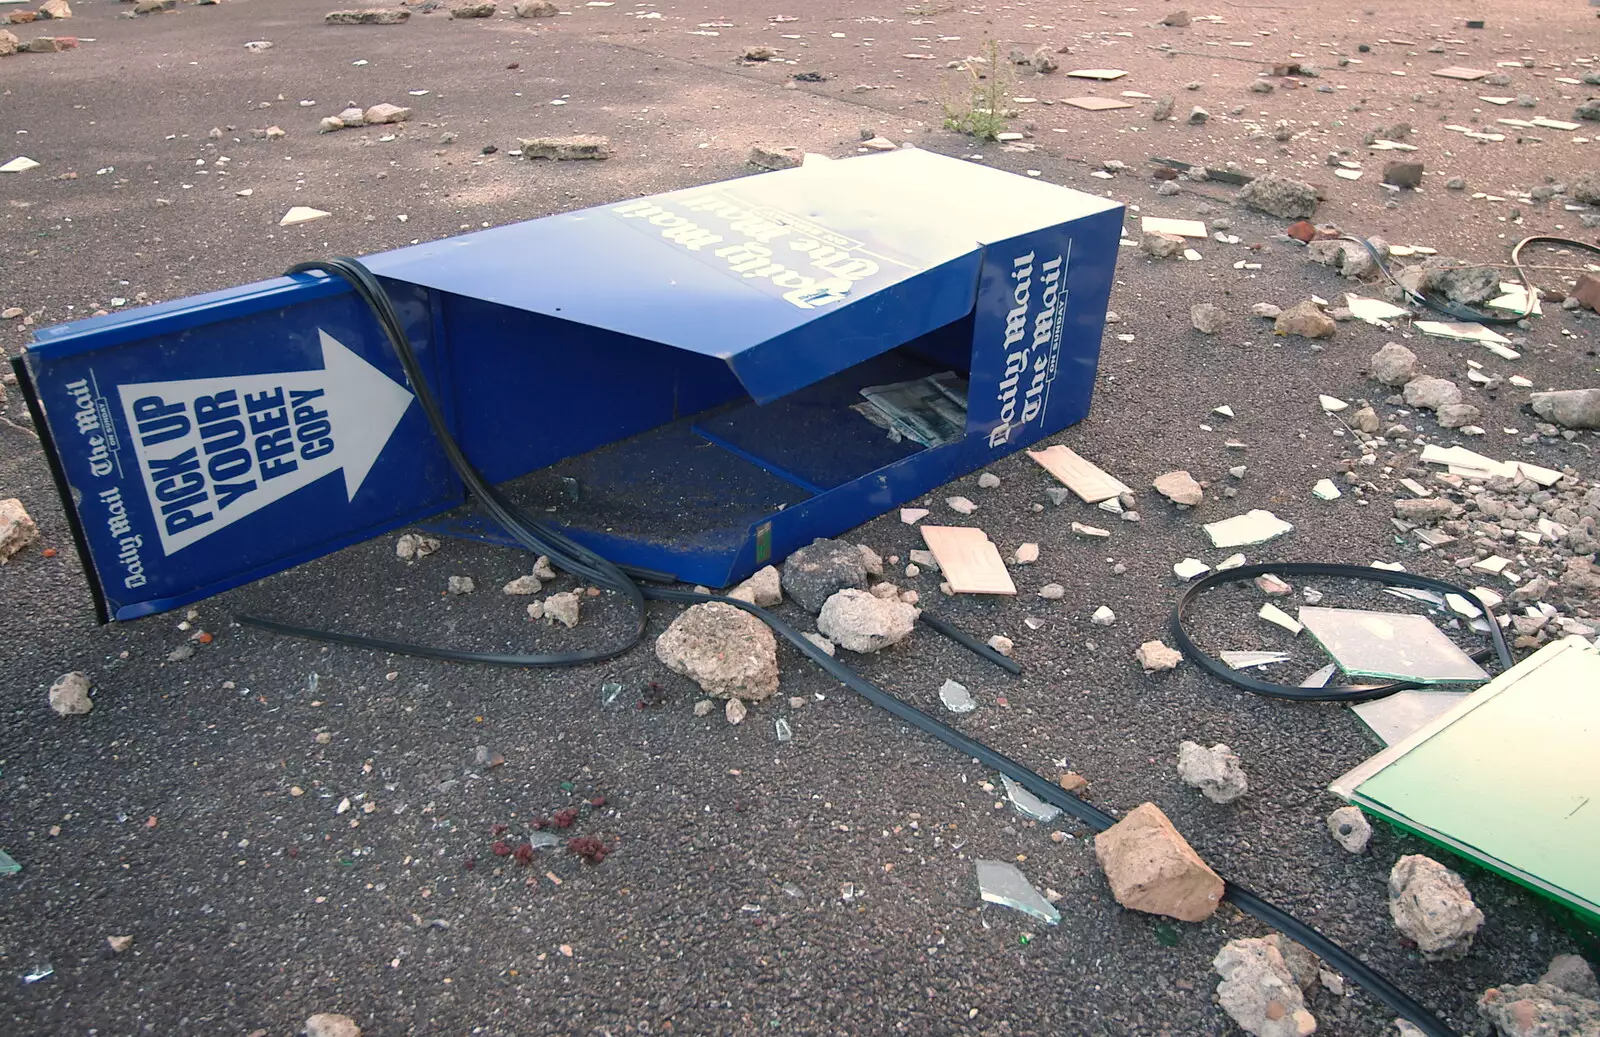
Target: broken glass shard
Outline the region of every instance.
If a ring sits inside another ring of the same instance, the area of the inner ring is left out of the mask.
[[[22,866],[4,851],[0,849],[0,875],[5,875],[16,874],[22,870]]]
[[[977,705],[966,688],[962,685],[952,680],[947,680],[940,689],[940,700],[949,711],[956,713],[967,713],[976,709]]]
[[[1385,587],[1384,593],[1397,597],[1424,602],[1442,608],[1446,603],[1445,599],[1433,592],[1421,589],[1404,587]]]
[[[1425,616],[1360,610],[1303,607],[1299,611],[1299,620],[1346,674],[1408,680],[1419,683],[1476,683],[1488,680],[1489,675]]]
[[[982,900],[1017,910],[1051,925],[1059,924],[1060,913],[1027,879],[1015,865],[1004,861],[976,860],[976,873]]]
[[[1381,699],[1353,704],[1352,708],[1362,722],[1387,746],[1407,737],[1415,731],[1452,708],[1471,693],[1425,690],[1406,690]]]
[[[1327,664],[1308,675],[1299,683],[1301,688],[1319,689],[1325,687],[1337,669],[1336,664]]]
[[[1225,651],[1219,653],[1219,657],[1227,665],[1235,669],[1244,669],[1286,662],[1289,658],[1288,654],[1280,652],[1258,651]]]
[[[792,730],[786,719],[782,718],[778,718],[775,723],[775,729],[777,741],[783,743],[789,742],[793,736]]]
[[[1271,604],[1263,604],[1257,615],[1262,619],[1286,630],[1291,634],[1298,635],[1302,629],[1301,624],[1282,610]]]
[[[1155,936],[1161,945],[1167,947],[1175,947],[1179,941],[1179,931],[1167,922],[1157,922],[1154,927]]]
[[[541,850],[555,848],[561,846],[564,841],[561,837],[549,832],[535,831],[528,836],[528,843],[536,850]]]
[[[1031,819],[1043,822],[1051,821],[1061,814],[1060,808],[1047,804],[1009,777],[1002,774],[1002,782],[1006,790],[1008,798],[1016,812]]]
[[[601,706],[612,706],[622,694],[624,688],[622,684],[617,682],[605,682],[600,689]]]
[[[1292,530],[1293,526],[1267,510],[1255,509],[1245,514],[1217,522],[1207,523],[1203,527],[1215,548],[1231,548],[1262,543]]]
[[[26,984],[32,984],[54,975],[54,968],[47,964],[36,967],[21,977],[22,982]]]

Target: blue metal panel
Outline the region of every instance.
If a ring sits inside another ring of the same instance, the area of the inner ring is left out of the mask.
[[[916,151],[868,162],[826,163],[580,211],[419,245],[366,260],[379,275],[726,359],[754,400],[767,402],[971,313],[981,240],[966,221],[944,219],[935,170],[962,163]]]
[[[172,608],[361,540],[400,521],[460,502],[461,489],[404,385],[404,374],[363,305],[350,293],[275,284],[268,292],[248,291],[236,310],[221,299],[207,300],[205,324],[170,306],[146,317],[164,334],[140,336],[138,320],[86,321],[70,335],[57,328],[23,355],[111,616],[121,619]],[[425,301],[417,289],[404,289],[396,300],[426,365],[437,363]],[[340,519],[333,529],[319,519],[331,514]],[[257,305],[268,297],[279,304],[272,309]]]
[[[941,156],[911,151],[820,165],[603,207],[400,250],[367,260],[393,293],[449,422],[470,458],[489,475],[617,561],[722,586],[820,535],[832,535],[1085,416],[1119,239],[1120,208],[1112,202]],[[172,608],[459,504],[463,498],[378,327],[340,282],[303,276],[40,330],[22,359],[88,565],[116,619]],[[967,438],[933,450],[894,442],[850,408],[862,386],[948,369],[970,375]]]
[[[628,336],[441,292],[443,325],[450,329],[448,365],[452,378],[456,437],[479,470],[492,482],[503,481],[743,396],[739,383],[724,361]]]

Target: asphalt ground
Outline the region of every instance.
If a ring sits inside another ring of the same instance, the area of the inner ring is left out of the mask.
[[[1248,309],[1350,288],[1273,237],[1282,222],[1232,206],[1232,187],[1208,183],[1165,198],[1142,170],[1150,155],[1304,176],[1328,190],[1319,220],[1489,263],[1525,233],[1585,234],[1576,213],[1443,191],[1446,176],[1501,197],[1595,166],[1594,150],[1563,131],[1476,145],[1442,126],[1529,115],[1476,102],[1489,89],[1426,75],[1436,64],[1535,60],[1494,93],[1538,95],[1536,114],[1569,119],[1597,39],[1592,9],[1568,2],[1412,11],[1221,5],[1226,25],[1150,26],[1166,9],[1100,11],[1081,4],[905,7],[896,3],[586,6],[551,21],[451,21],[440,11],[394,27],[325,28],[326,3],[244,0],[126,21],[122,5],[84,0],[62,29],[92,40],[73,52],[0,58],[0,131],[41,169],[0,179],[0,300],[48,326],[127,300],[165,300],[265,278],[304,258],[361,253],[740,174],[755,141],[849,157],[870,131],[1124,200],[1145,214],[1230,219],[1241,244],[1201,243],[1202,262],[1157,262],[1123,251],[1091,417],[1057,437],[1140,490],[1140,524],[1044,497],[1050,479],[1024,456],[998,462],[999,489],[979,490],[970,475],[925,502],[964,492],[1001,551],[1041,543],[1015,600],[941,600],[934,577],[898,580],[971,632],[1011,636],[1025,674],[1013,679],[928,633],[855,665],[870,679],[934,711],[945,678],[968,685],[981,707],[953,723],[1043,773],[1076,769],[1108,810],[1156,801],[1216,869],[1302,916],[1468,1033],[1485,987],[1535,979],[1553,954],[1582,948],[1559,914],[1524,890],[1454,860],[1488,919],[1469,956],[1449,965],[1423,963],[1389,923],[1384,882],[1394,859],[1425,847],[1380,826],[1366,856],[1348,856],[1326,835],[1327,783],[1377,748],[1348,710],[1243,696],[1185,666],[1154,679],[1140,673],[1132,650],[1163,630],[1182,556],[1218,561],[1199,523],[1264,506],[1297,527],[1249,560],[1395,561],[1449,579],[1451,559],[1396,542],[1382,492],[1318,502],[1309,486],[1358,454],[1318,393],[1395,409],[1360,369],[1385,340],[1405,341],[1434,373],[1466,384],[1467,360],[1556,389],[1596,384],[1596,321],[1547,307],[1515,363],[1463,345],[1346,322],[1323,347],[1278,339]],[[554,672],[491,670],[325,647],[235,627],[234,609],[456,645],[576,647],[624,634],[622,604],[595,598],[571,633],[530,626],[497,586],[528,567],[514,551],[460,540],[409,566],[386,537],[201,604],[187,631],[182,612],[101,629],[18,392],[11,389],[0,434],[0,495],[23,499],[42,539],[0,569],[6,700],[0,731],[0,843],[25,869],[0,884],[0,1031],[18,1034],[293,1034],[313,1011],[348,1012],[369,1034],[1227,1034],[1237,1030],[1214,1002],[1210,959],[1226,939],[1265,931],[1230,909],[1173,931],[1113,903],[1082,828],[1062,842],[997,805],[996,776],[886,717],[781,648],[783,688],[739,727],[691,714],[697,691],[641,647],[614,663]],[[960,59],[989,37],[1002,49],[1071,46],[1061,63],[1129,70],[1105,86],[1019,71],[1019,97],[1176,93],[1180,120],[1031,105],[1030,153],[977,144],[939,127]],[[1428,440],[1595,474],[1592,436],[1527,444],[1526,393],[1471,391],[1489,435],[1470,439],[1422,420]],[[572,829],[615,843],[602,865],[547,851],[526,868],[490,850],[544,814],[598,797]],[[1252,792],[1221,808],[1179,782],[1172,765],[1178,741],[1226,742],[1244,759]],[[972,860],[1008,858],[1061,897],[1057,928],[978,901]],[[1429,173],[1422,193],[1387,194],[1361,134],[1407,120]],[[1265,96],[1247,92],[1259,66],[1226,58],[1327,54],[1327,46],[1365,62]],[[1196,630],[1216,648],[1278,647],[1247,596],[1207,604]],[[522,163],[505,154],[520,136],[603,132],[617,153],[604,163]],[[1391,1014],[1357,989],[1310,996],[1323,1033],[1383,1034]],[[415,108],[392,142],[373,129],[316,135],[320,116],[383,100]],[[44,690],[74,668],[92,676],[97,708],[86,718],[53,715]],[[1212,486],[1203,506],[1181,513],[1146,489],[1152,477],[1181,467]],[[848,534],[888,556],[922,545],[892,514]],[[1223,304],[1230,324],[1215,338],[1191,332],[1184,311],[1200,300]],[[281,230],[276,220],[295,203],[332,210],[330,219]],[[1334,179],[1325,154],[1342,149],[1365,164],[1361,182]],[[1395,479],[1418,464],[1410,444],[1381,458]],[[188,660],[167,661],[197,627],[215,635]],[[1090,163],[1116,158],[1133,168],[1108,182],[1089,177]],[[0,326],[8,357],[32,334],[18,319]],[[1104,543],[1072,537],[1070,520],[1113,528]],[[473,575],[478,594],[445,597],[447,576]],[[740,62],[750,44],[780,47],[779,62]],[[485,774],[471,765],[478,744],[507,758]],[[1214,116],[1202,127],[1182,122],[1192,100]],[[1164,58],[1148,47],[1164,42],[1205,55]],[[1034,596],[1047,581],[1069,588],[1059,603]],[[1109,629],[1087,621],[1102,603],[1119,617]],[[598,689],[613,680],[628,691],[607,708]],[[1301,135],[1283,144],[1269,136],[1279,118]],[[650,637],[674,614],[653,606]],[[638,706],[653,680],[666,701]],[[106,936],[136,937],[115,955]]]

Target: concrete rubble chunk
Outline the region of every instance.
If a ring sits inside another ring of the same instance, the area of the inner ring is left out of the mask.
[[[336,25],[373,24],[380,25],[401,24],[410,17],[410,11],[402,8],[384,8],[380,7],[330,11],[324,16],[325,24]]]
[[[1191,324],[1194,329],[1205,335],[1215,335],[1221,331],[1225,323],[1226,313],[1221,307],[1213,303],[1200,303],[1191,308]]]
[[[43,19],[62,20],[72,18],[72,11],[67,0],[45,0],[37,10],[38,16]]]
[[[48,693],[50,706],[59,715],[66,716],[89,714],[93,708],[93,703],[89,695],[91,684],[87,675],[79,671],[73,671],[62,675],[53,682]]]
[[[530,574],[516,577],[502,586],[502,594],[517,596],[525,596],[539,593],[543,587],[542,581],[536,576]]]
[[[1252,315],[1266,319],[1275,320],[1282,312],[1281,308],[1272,303],[1257,303],[1252,305],[1251,309]]]
[[[1398,930],[1416,943],[1419,950],[1428,961],[1459,957],[1467,952],[1484,919],[1461,878],[1455,873],[1432,859],[1421,855],[1409,855],[1400,858],[1391,871],[1388,881],[1390,913]]]
[[[1418,368],[1418,359],[1415,353],[1402,345],[1390,341],[1370,357],[1368,364],[1368,371],[1375,380],[1392,387],[1401,387],[1415,378]]]
[[[1292,593],[1292,587],[1280,578],[1272,574],[1264,574],[1255,578],[1253,582],[1256,587],[1265,594],[1272,597],[1283,597]]]
[[[0,58],[17,53],[19,49],[19,38],[12,33],[0,28]]]
[[[412,113],[410,108],[387,103],[382,103],[369,107],[364,112],[364,122],[369,125],[377,125],[398,123],[409,119]]]
[[[1126,814],[1121,820],[1095,837],[1095,854],[1118,903],[1127,908],[1190,922],[1202,922],[1216,911],[1224,891],[1224,882],[1199,856],[1156,805],[1146,802]]]
[[[1571,429],[1600,429],[1600,387],[1536,393],[1531,395],[1530,402],[1535,413],[1549,422]]]
[[[447,579],[447,595],[466,595],[475,592],[475,582],[470,576],[452,575]]]
[[[1408,406],[1421,409],[1436,410],[1447,405],[1462,403],[1462,391],[1453,381],[1436,377],[1422,376],[1411,380],[1405,384],[1403,391],[1405,401]]]
[[[1157,491],[1176,504],[1188,506],[1196,506],[1204,500],[1203,489],[1188,471],[1181,470],[1167,473],[1156,478],[1152,484]]]
[[[804,154],[801,149],[794,147],[786,147],[757,144],[752,146],[747,162],[759,168],[773,171],[799,167],[804,161]]]
[[[1308,992],[1318,984],[1322,965],[1321,959],[1307,948],[1295,941],[1277,933],[1272,933],[1262,939],[1278,951],[1293,978],[1302,991]]]
[[[1430,524],[1452,516],[1457,509],[1451,501],[1441,498],[1432,497],[1428,498],[1411,498],[1397,499],[1393,502],[1396,516],[1406,521],[1421,525]]]
[[[1331,338],[1337,330],[1335,322],[1313,301],[1307,299],[1281,312],[1274,322],[1275,334],[1283,336],[1293,335],[1311,339]]]
[[[318,1013],[307,1018],[303,1027],[304,1037],[361,1037],[361,1029],[351,1017],[342,1014]]]
[[[899,642],[910,635],[920,611],[916,607],[894,599],[881,599],[859,589],[844,589],[830,596],[824,604],[818,616],[817,623],[819,632],[847,650],[860,653],[872,653]]]
[[[1308,1037],[1317,1030],[1316,1019],[1306,1008],[1303,993],[1278,948],[1264,939],[1247,938],[1228,941],[1213,959],[1213,967],[1222,978],[1217,989],[1218,1000],[1225,1011],[1244,1031],[1257,1037]]]
[[[1551,984],[1539,983],[1488,989],[1478,1000],[1479,1015],[1492,1025],[1498,1037],[1593,1037],[1600,1032],[1600,1002]]]
[[[1332,267],[1344,276],[1353,279],[1363,279],[1378,273],[1377,263],[1367,248],[1356,242],[1339,239],[1327,240],[1314,240],[1307,244],[1306,255],[1310,261]]]
[[[1481,416],[1479,408],[1471,404],[1463,403],[1443,405],[1436,410],[1436,417],[1442,428],[1459,428],[1475,424]]]
[[[1074,795],[1079,795],[1087,791],[1090,786],[1089,780],[1076,772],[1068,771],[1058,775],[1058,785],[1065,791]]]
[[[819,613],[825,602],[839,590],[864,588],[867,577],[863,558],[856,545],[838,540],[820,538],[794,552],[784,561],[781,576],[781,589],[800,607],[813,614]],[[911,554],[913,562],[920,561],[914,550]]]
[[[334,132],[346,128],[346,124],[340,118],[333,116],[328,116],[319,120],[318,129],[320,133],[327,133]]]
[[[1431,262],[1424,265],[1421,286],[1423,290],[1445,296],[1451,301],[1471,305],[1481,304],[1501,294],[1502,271],[1495,267],[1479,266],[1464,266],[1446,262]]]
[[[1146,673],[1174,670],[1181,662],[1183,657],[1180,652],[1169,647],[1159,640],[1153,640],[1141,644],[1136,650],[1135,654],[1138,662]]]
[[[807,640],[818,647],[829,656],[832,657],[836,655],[836,645],[818,632],[805,632],[801,635]]]
[[[365,121],[365,115],[364,110],[358,107],[350,107],[340,112],[337,118],[346,127],[354,127],[364,125]]]
[[[554,17],[560,14],[559,6],[551,0],[517,0],[513,5],[513,12],[515,17],[524,19]]]
[[[609,139],[605,136],[586,134],[561,137],[546,137],[519,139],[519,146],[525,160],[546,159],[558,161],[606,160],[612,155]]]
[[[1552,959],[1547,970],[1538,980],[1539,984],[1552,986],[1591,1000],[1600,1000],[1600,982],[1585,959],[1575,954],[1563,954]]]
[[[72,36],[39,36],[20,45],[19,50],[31,53],[55,53],[75,49],[79,44],[79,40]]]
[[[1423,163],[1412,161],[1394,161],[1386,164],[1382,176],[1382,182],[1397,187],[1415,189],[1421,185],[1424,172]]]
[[[731,725],[739,725],[745,720],[748,714],[748,709],[743,700],[738,698],[729,698],[725,703],[724,711],[726,721]]]
[[[772,607],[782,602],[781,576],[776,567],[769,565],[759,570],[727,593],[728,597],[737,598],[760,607]]]
[[[1180,744],[1177,762],[1177,772],[1185,783],[1201,791],[1205,797],[1215,803],[1226,804],[1238,799],[1248,791],[1248,784],[1240,759],[1227,745],[1219,743],[1207,749],[1191,741],[1185,741]]]
[[[1163,259],[1181,256],[1186,247],[1185,239],[1180,236],[1156,232],[1144,232],[1141,237],[1139,248],[1143,252],[1157,259]]]
[[[1243,186],[1238,196],[1241,201],[1253,208],[1284,219],[1300,219],[1310,217],[1314,213],[1318,203],[1318,196],[1316,188],[1304,182],[1272,174],[1266,174]]]
[[[1586,170],[1570,178],[1567,183],[1568,192],[1575,201],[1587,204],[1600,204],[1600,170]]]
[[[1357,806],[1348,805],[1336,809],[1329,814],[1326,821],[1330,834],[1340,845],[1346,851],[1353,854],[1363,853],[1368,846],[1372,833],[1371,825]]]
[[[692,606],[679,615],[656,640],[655,652],[659,660],[670,669],[695,681],[707,694],[717,697],[762,700],[777,692],[779,682],[776,638],[766,623],[735,606],[715,601]]]
[[[37,527],[18,498],[0,499],[0,564],[7,562],[19,552],[37,540],[38,534]]]
[[[858,549],[861,553],[864,570],[869,577],[880,577],[884,575],[885,569],[883,558],[874,550],[866,545],[858,544]]]
[[[580,594],[577,590],[551,595],[544,600],[544,620],[551,624],[559,623],[570,629],[576,626],[580,617]]]
[[[407,533],[398,538],[396,544],[396,554],[399,559],[410,561],[420,559],[437,551],[442,544],[438,539],[417,534]]]
[[[456,6],[451,11],[451,17],[459,19],[488,18],[496,14],[497,4],[491,0],[488,2],[482,2],[468,3]]]

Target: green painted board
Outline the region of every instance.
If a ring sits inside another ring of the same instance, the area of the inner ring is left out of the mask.
[[[1456,707],[1334,782],[1331,790],[1359,806],[1561,902],[1594,920],[1600,920],[1600,648],[1573,636],[1547,646],[1466,698]]]

